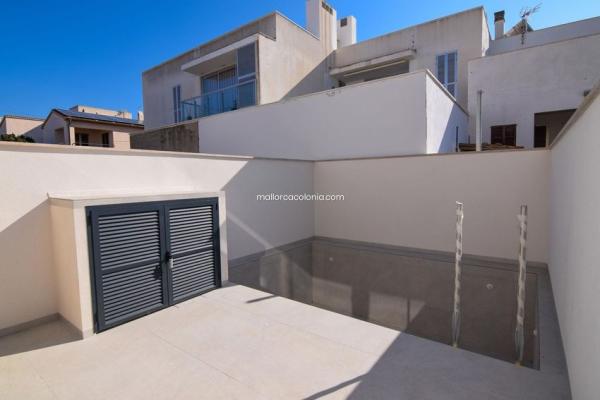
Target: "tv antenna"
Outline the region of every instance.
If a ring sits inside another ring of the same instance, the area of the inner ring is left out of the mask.
[[[521,21],[520,25],[521,37],[521,44],[523,45],[525,42],[526,34],[528,30],[528,18],[539,10],[542,4],[540,3],[533,7],[523,7],[520,13]]]

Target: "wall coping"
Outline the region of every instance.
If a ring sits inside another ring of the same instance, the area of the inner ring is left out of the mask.
[[[73,208],[98,205],[161,201],[198,198],[218,197],[224,199],[225,195],[225,191],[215,191],[189,190],[185,191],[180,189],[171,191],[144,191],[132,192],[104,191],[98,192],[48,193],[48,197],[51,205]]]
[[[316,159],[274,158],[254,156],[210,154],[206,153],[197,153],[153,150],[131,149],[120,149],[110,148],[74,146],[50,144],[11,142],[4,142],[0,141],[0,152],[4,151],[48,153],[66,153],[100,155],[121,155],[125,156],[150,157],[195,158],[201,159],[214,160],[249,161],[254,160],[292,162],[303,162],[310,163],[340,161],[359,161],[404,158],[427,157],[448,157],[459,156],[496,155],[504,153],[510,153],[519,152],[523,153],[536,152],[547,152],[551,148],[519,149],[493,150],[481,152],[472,151],[466,152],[419,154],[374,156],[327,159]]]

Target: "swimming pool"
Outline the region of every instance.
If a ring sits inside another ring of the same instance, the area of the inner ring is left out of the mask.
[[[449,253],[335,239],[316,237],[276,248],[263,253],[233,261],[230,266],[230,281],[252,287],[329,310],[358,318],[417,336],[451,345],[454,280],[454,255]],[[516,362],[514,338],[516,311],[517,275],[516,262],[464,255],[463,259],[461,325],[459,347],[464,349],[510,362]],[[538,321],[538,267],[531,264],[528,268],[526,289],[524,366],[535,368],[539,366]]]

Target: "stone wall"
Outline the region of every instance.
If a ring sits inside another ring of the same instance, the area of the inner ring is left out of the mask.
[[[198,153],[199,149],[198,125],[196,120],[191,122],[178,124],[151,131],[146,131],[139,134],[131,135],[131,149],[137,149],[169,151],[190,152]]]

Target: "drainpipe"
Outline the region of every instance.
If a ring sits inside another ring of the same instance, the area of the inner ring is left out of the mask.
[[[476,122],[476,151],[479,152],[482,150],[482,135],[481,137],[482,129],[481,123],[482,117],[481,119],[482,109],[482,90],[478,90],[477,95],[477,99]]]

